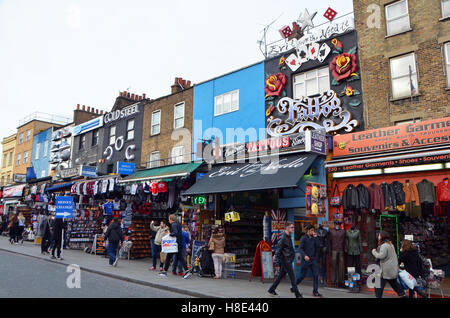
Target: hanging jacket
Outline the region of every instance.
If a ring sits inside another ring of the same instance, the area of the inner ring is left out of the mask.
[[[370,197],[368,189],[362,184],[359,184],[356,189],[357,189],[358,194],[359,202],[360,209],[369,209],[370,207]]]
[[[362,248],[362,243],[360,231],[355,229],[355,230],[349,229],[351,230],[346,231],[346,252],[350,255],[358,255],[362,254],[363,249]]]
[[[418,206],[420,202],[419,200],[419,196],[416,185],[414,184],[404,184],[403,186],[403,190],[405,194],[405,203],[414,202],[415,202],[416,206]]]
[[[384,203],[385,207],[396,207],[396,200],[394,191],[391,185],[384,182],[380,185],[380,186],[383,192],[384,199]]]
[[[417,184],[417,188],[419,195],[420,203],[429,202],[427,203],[432,203],[436,204],[436,192],[433,183],[425,179],[423,180]]]
[[[440,201],[450,201],[450,182],[447,180],[443,180],[445,181],[441,181],[437,186],[436,193],[438,203]]]
[[[327,230],[321,226],[320,225],[317,231],[317,233],[320,243],[320,248],[328,248],[328,236],[329,234]]]
[[[345,247],[345,231],[343,230],[330,229],[329,233],[331,250],[334,251],[344,251]]]
[[[379,186],[374,183],[372,183],[368,188],[370,205],[370,209],[382,211],[385,209],[383,192],[380,186]]]
[[[346,188],[343,193],[343,207],[344,211],[349,210],[355,210],[360,208],[359,201],[358,192],[356,188],[353,184],[349,184]]]
[[[405,194],[403,190],[403,184],[397,181],[394,181],[391,185],[393,189],[395,197],[396,205],[401,205],[405,204]]]

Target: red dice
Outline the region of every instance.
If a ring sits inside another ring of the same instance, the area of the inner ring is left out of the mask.
[[[324,17],[331,21],[333,20],[337,13],[336,11],[329,7],[326,12],[325,11]]]
[[[289,26],[285,26],[279,30],[280,33],[282,37],[283,38],[285,39],[292,35],[292,31],[290,27]]]

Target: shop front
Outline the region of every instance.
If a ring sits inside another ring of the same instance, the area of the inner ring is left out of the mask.
[[[269,243],[275,250],[278,238],[283,233],[285,221],[295,221],[296,227],[295,240],[298,245],[302,229],[308,222],[316,224],[327,216],[326,196],[325,183],[324,156],[326,152],[325,136],[321,135],[323,144],[317,149],[311,149],[311,136],[319,137],[318,133],[307,132],[284,137],[223,147],[220,152],[224,160],[216,159],[215,163],[207,173],[182,195],[190,197],[199,213],[200,223],[197,230],[203,234],[198,239],[208,242],[213,226],[224,225],[226,237],[225,252],[235,256],[236,270],[246,272],[251,271],[257,244],[263,240]],[[314,187],[314,196],[311,194]]]
[[[346,135],[334,136],[333,159],[326,164],[333,196],[340,197],[342,203],[330,207],[330,220],[342,221],[342,231],[349,232],[352,227],[360,231],[362,243],[361,255],[348,255],[348,261],[352,257],[357,257],[364,268],[374,262],[371,251],[377,244],[377,233],[382,230],[389,231],[398,254],[403,239],[412,240],[419,248],[422,255],[431,260],[433,268],[445,270],[447,277],[450,273],[449,234],[450,200],[450,118],[439,119],[372,130]]]

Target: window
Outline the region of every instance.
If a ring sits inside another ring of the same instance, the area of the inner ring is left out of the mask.
[[[21,162],[21,154],[18,154],[17,157],[16,166],[19,166]]]
[[[28,159],[28,151],[27,151],[25,152],[24,153],[23,162],[24,164],[27,163]]]
[[[115,144],[116,128],[116,126],[112,126],[111,128],[110,126],[109,142],[109,145],[111,145]]]
[[[127,121],[127,140],[133,140],[134,138],[134,128],[135,120],[133,119]]]
[[[11,166],[13,162],[13,152],[10,152],[9,160],[8,165],[9,166]]]
[[[450,87],[450,42],[449,42],[447,43],[446,43],[444,48],[445,56],[445,60],[447,79],[447,87]]]
[[[215,101],[214,112],[215,116],[217,116],[235,111],[239,110],[239,90],[234,90],[236,91],[229,92],[215,97]]]
[[[393,35],[404,32],[410,30],[410,23],[409,18],[408,5],[407,0],[402,0],[389,5],[385,7],[386,14],[387,36]]]
[[[41,178],[44,178],[46,176],[46,172],[47,171],[43,170],[41,172]]]
[[[98,143],[99,134],[99,130],[97,129],[93,131],[92,136],[92,146],[96,146]]]
[[[418,94],[418,80],[415,61],[415,54],[413,53],[390,59],[391,79],[392,90],[392,94],[393,98],[397,98],[406,97]],[[409,75],[411,70],[411,76]]]
[[[184,146],[179,146],[181,147],[175,147],[172,149],[171,160],[172,164],[176,164],[183,163],[184,155]]]
[[[22,132],[19,136],[19,144],[22,144],[23,142],[23,134]]]
[[[35,160],[38,160],[39,159],[40,143],[38,143],[37,145],[36,143],[35,156]]]
[[[444,18],[449,17],[450,17],[450,0],[441,0],[442,17]]]
[[[183,127],[184,125],[184,118],[185,108],[185,104],[184,102],[176,105],[175,104],[174,113],[174,129],[178,129]]]
[[[149,157],[149,161],[147,165],[148,168],[155,168],[160,167],[160,154],[157,150],[157,152],[152,152]]]
[[[6,166],[8,155],[9,154],[4,154],[4,157],[2,167],[5,168]]]
[[[10,184],[10,181],[11,179],[9,174],[7,177],[7,183],[5,184]]]
[[[27,130],[26,134],[26,138],[25,141],[29,141],[30,139],[31,134],[31,130]]]
[[[405,124],[409,124],[416,123],[421,121],[420,118],[414,118],[416,119],[412,119],[397,121],[395,122],[395,126],[397,126]]]
[[[5,182],[5,179],[3,175],[1,178],[1,186],[5,185],[4,180]]]
[[[114,173],[114,164],[111,164],[107,165],[107,174],[111,174]]]
[[[330,85],[329,72],[328,67],[324,67],[307,72],[295,75],[294,80],[294,99],[298,99],[304,96],[312,96],[324,93],[330,89]]]
[[[80,151],[82,149],[86,149],[86,134],[84,134],[80,137],[80,142],[79,147]]]
[[[159,110],[152,113],[151,133],[151,135],[156,135],[160,133],[161,112],[161,110]]]
[[[44,143],[43,156],[44,158],[47,157],[49,145],[49,141],[47,139]]]

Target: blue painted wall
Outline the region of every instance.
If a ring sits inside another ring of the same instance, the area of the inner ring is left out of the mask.
[[[265,129],[265,106],[264,83],[264,61],[254,65],[200,84],[194,87],[194,109],[193,154],[193,160],[197,160],[196,153],[196,147],[200,139],[210,139],[211,135],[220,137],[220,143],[225,144],[235,142],[241,142],[254,141],[265,138],[265,133],[260,137],[260,129]],[[230,92],[239,88],[239,110],[218,116],[214,116],[214,110],[215,96]],[[241,128],[245,131],[250,128],[254,128],[256,135],[244,137],[245,140],[226,140],[226,128]],[[210,129],[215,128],[216,132]]]
[[[48,129],[39,133],[34,136],[33,143],[33,147],[31,159],[31,164],[34,169],[37,179],[42,177],[42,171],[46,171],[44,177],[49,176],[49,162],[50,154],[51,140],[53,128],[48,128]],[[46,155],[44,158],[44,149],[45,141],[47,141],[47,148]],[[39,149],[38,155],[38,159],[36,161],[36,153],[38,144],[40,144]]]

